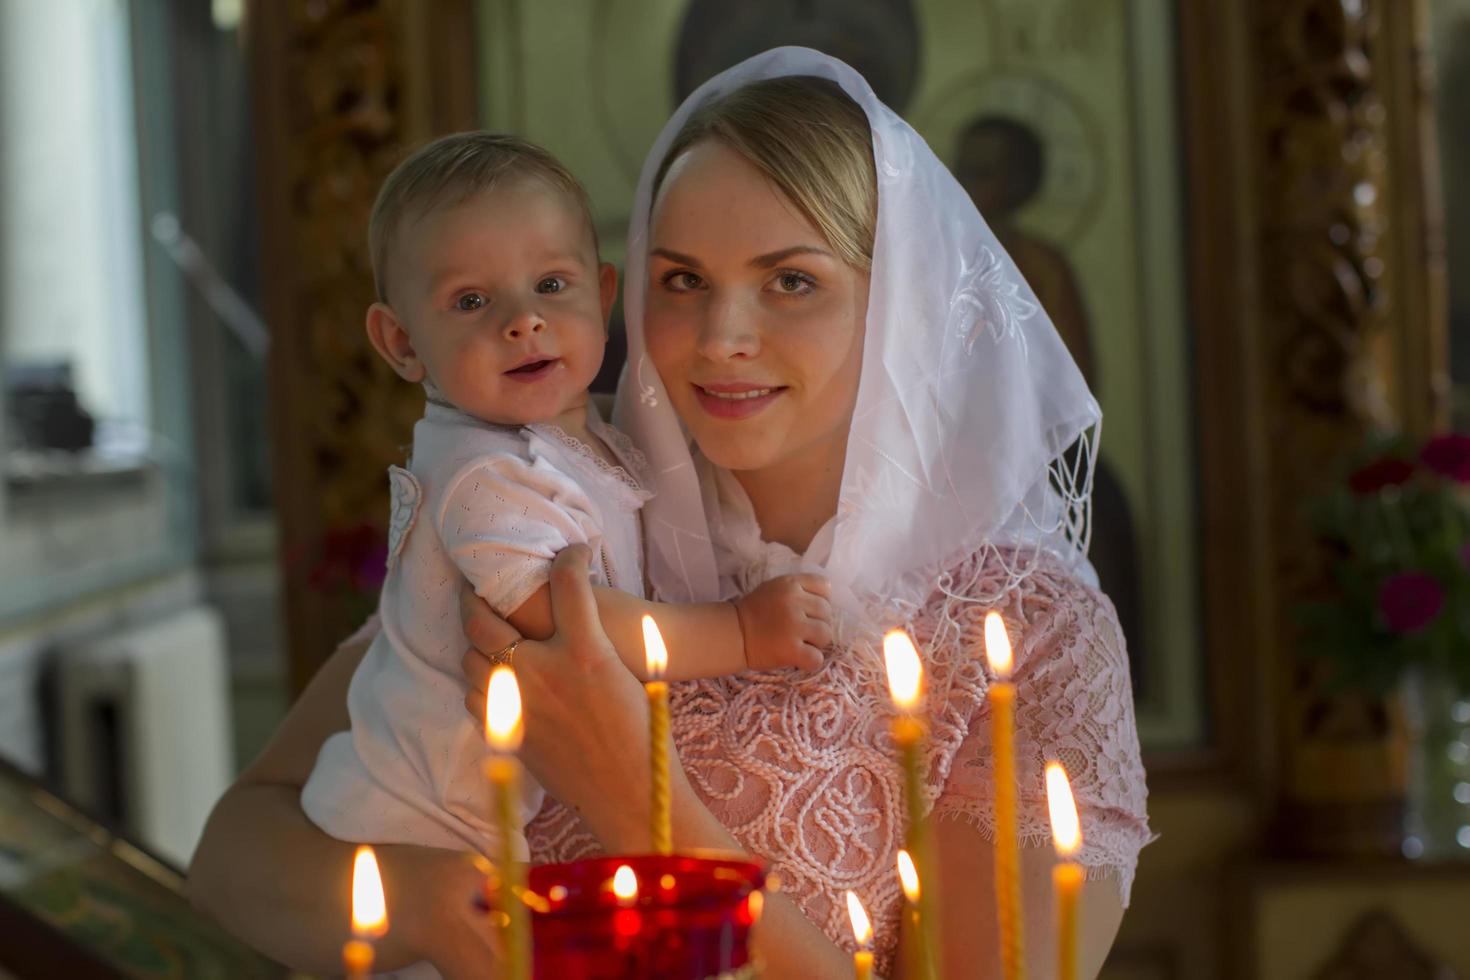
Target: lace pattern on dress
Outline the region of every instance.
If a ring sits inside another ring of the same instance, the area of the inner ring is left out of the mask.
[[[878,646],[861,644],[834,656],[815,673],[763,672],[672,685],[673,730],[684,767],[711,812],[750,850],[772,863],[787,895],[839,946],[853,946],[842,897],[847,888],[860,894],[873,915],[879,972],[891,970],[903,901],[893,869],[904,826],[902,783],[889,734],[891,710]],[[1113,609],[1100,594],[1076,581],[1059,560],[1044,554],[1000,607],[1018,639],[1018,740],[1022,775],[1041,787],[1041,759],[1059,756],[1070,767],[1086,836],[1082,860],[1092,868],[1112,870],[1126,893],[1139,850],[1148,839],[1144,813],[1145,792],[1134,727],[1127,671]],[[931,721],[925,784],[928,805],[941,817],[966,816],[984,833],[994,828],[989,798],[989,735],[985,709],[986,677],[980,640],[985,606],[950,591],[940,591],[908,624],[925,655]],[[598,844],[571,812],[551,799],[527,831],[534,861],[569,861],[598,852]],[[992,562],[983,553],[951,571],[949,579],[985,596],[1011,576],[1014,557]],[[1021,794],[1021,828],[1030,838],[1046,831],[1044,792]]]

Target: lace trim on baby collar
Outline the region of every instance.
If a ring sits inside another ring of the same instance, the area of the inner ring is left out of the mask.
[[[562,427],[549,423],[531,423],[524,428],[542,436],[570,451],[577,462],[592,468],[601,475],[611,478],[636,498],[639,504],[654,496],[626,466],[610,464],[583,441],[568,433]],[[594,434],[609,444],[609,448],[628,465],[637,468],[639,461],[622,452],[607,435],[617,431],[609,428]],[[632,449],[630,441],[627,448]],[[627,443],[626,437],[621,438]]]

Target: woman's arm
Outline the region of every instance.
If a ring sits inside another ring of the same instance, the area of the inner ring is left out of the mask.
[[[622,666],[600,622],[595,597],[586,577],[587,548],[575,545],[558,556],[552,570],[551,599],[556,631],[550,642],[523,642],[516,655],[516,673],[522,689],[525,738],[519,757],[550,794],[575,811],[609,853],[633,853],[647,849],[650,792],[646,699],[634,678]],[[786,897],[777,893],[766,904],[758,939],[768,978],[850,978],[851,958],[831,943]],[[676,846],[740,852],[744,850],[699,800],[671,748],[671,783],[674,835]],[[463,665],[471,687],[466,706],[473,717],[483,717],[483,695],[491,666],[481,651],[497,651],[516,638],[516,632],[466,589],[463,606],[466,632],[477,649],[467,653]]]
[[[215,806],[189,868],[188,891],[193,902],[250,945],[295,969],[331,974],[341,969],[341,947],[349,935],[351,865],[355,845],[332,839],[309,822],[300,807],[300,793],[326,737],[349,726],[345,696],[350,678],[368,647],[368,641],[341,647],[317,673],[261,755],[246,769]],[[483,878],[460,853],[424,848],[386,845],[377,849],[390,916],[390,931],[377,945],[379,969],[395,969],[426,958],[425,951],[432,949],[434,963],[446,977],[481,975],[494,958],[483,916],[471,912],[470,898]]]
[[[996,912],[993,844],[977,829],[965,820],[943,819],[934,824],[939,886],[940,929],[944,969],[939,974],[948,980],[998,980],[1002,977]],[[1021,855],[1022,909],[1026,975],[1033,977],[1056,976],[1053,890],[1051,872],[1055,860],[1051,848],[1022,848]],[[1085,883],[1079,908],[1078,965],[1080,978],[1094,978],[1101,969],[1121,923],[1123,908],[1115,880],[1095,879]],[[905,927],[897,963],[905,963],[903,948],[915,939]],[[908,980],[900,968],[895,975],[902,980]]]

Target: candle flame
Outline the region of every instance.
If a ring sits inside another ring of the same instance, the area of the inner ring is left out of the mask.
[[[1012,669],[1013,657],[1011,644],[1004,621],[998,612],[992,611],[986,614],[984,625],[985,644],[987,659],[992,669],[1000,680],[1004,681],[1008,679]]]
[[[899,708],[906,711],[912,710],[919,701],[923,672],[919,656],[909,636],[903,630],[892,630],[884,636],[884,652],[889,688],[892,699]]]
[[[360,937],[380,937],[387,931],[387,917],[385,897],[381,879],[373,848],[365,845],[357,847],[355,854],[352,882],[352,926],[354,934]]]
[[[642,625],[644,640],[647,672],[650,680],[660,680],[667,670],[668,654],[661,634],[652,616],[645,614],[642,618]]]
[[[1072,791],[1064,768],[1059,762],[1051,762],[1046,767],[1045,774],[1051,825],[1055,848],[1059,857],[1067,858],[1076,853],[1081,843],[1080,823]]]
[[[871,924],[868,916],[860,901],[852,891],[848,890],[846,894],[847,907],[854,935],[859,944],[865,946],[870,942],[872,934]]]
[[[631,866],[625,864],[618,867],[613,877],[612,890],[615,896],[622,901],[628,901],[636,897],[638,892],[638,882],[637,877]]]
[[[487,740],[496,751],[511,752],[519,748],[522,740],[521,699],[517,679],[511,667],[502,665],[495,668],[491,675],[487,690],[485,727]]]
[[[897,853],[898,872],[903,890],[908,901],[912,903],[918,903],[920,896],[920,882],[914,861],[906,850],[900,849]]]

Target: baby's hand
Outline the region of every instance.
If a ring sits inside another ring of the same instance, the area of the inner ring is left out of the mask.
[[[763,670],[790,667],[812,670],[822,666],[824,651],[834,640],[829,585],[823,577],[810,574],[792,574],[767,581],[734,603],[742,630],[746,663],[749,669]]]

